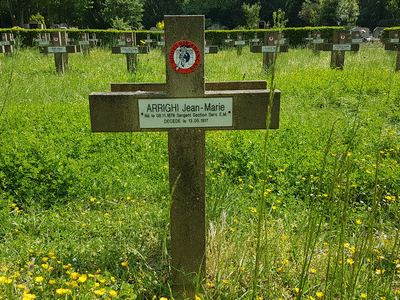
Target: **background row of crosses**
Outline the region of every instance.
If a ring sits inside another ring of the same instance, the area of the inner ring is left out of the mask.
[[[57,72],[63,72],[69,69],[68,53],[77,53],[82,52],[87,55],[90,53],[90,48],[94,47],[101,41],[96,38],[95,32],[90,38],[89,33],[83,33],[80,40],[77,45],[69,45],[69,40],[66,32],[56,32],[52,33],[40,33],[35,40],[40,47],[40,52],[45,54],[50,53],[55,53],[55,63]],[[309,33],[308,37],[302,40],[308,42],[308,46],[313,48],[313,52],[326,51],[331,51],[331,68],[338,69],[343,69],[345,58],[345,52],[350,51],[357,52],[363,40],[358,31],[340,30],[335,30],[332,39],[321,38],[321,33],[317,32]],[[236,46],[238,56],[242,53],[243,46],[250,44],[250,51],[254,53],[263,53],[263,68],[267,69],[272,67],[275,52],[288,52],[289,40],[277,32],[273,32],[264,33],[264,39],[260,39],[256,32],[253,39],[243,40],[243,33],[238,33],[234,41],[229,33],[224,41],[227,46]],[[137,45],[136,38],[136,34],[132,32],[120,36],[118,46],[112,47],[112,54],[125,54],[127,59],[127,68],[128,72],[135,72],[138,61],[137,54],[148,54],[150,50],[150,45],[155,45],[163,48],[165,44],[164,35],[160,35],[160,40],[151,39],[149,33],[144,41],[144,45]],[[12,33],[3,33],[0,43],[0,53],[12,53],[15,41]],[[385,50],[399,52],[398,41],[398,31],[390,31],[388,40],[383,41],[385,45]],[[206,41],[205,54],[214,54],[218,53],[218,46],[212,46]],[[396,64],[395,71],[400,70],[400,54],[398,54]]]

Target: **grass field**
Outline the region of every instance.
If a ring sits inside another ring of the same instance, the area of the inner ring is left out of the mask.
[[[293,49],[279,56],[275,76],[277,88],[282,91],[280,129],[271,131],[267,138],[264,131],[209,131],[206,136],[207,234],[207,278],[197,296],[201,299],[251,299],[253,295],[253,278],[257,266],[257,296],[262,299],[400,299],[400,261],[399,248],[400,200],[400,72],[394,73],[395,54],[384,51],[381,44],[362,45],[360,53],[346,53],[344,71],[330,70],[330,53],[314,54],[310,49]],[[70,71],[64,74],[56,74],[53,55],[41,55],[37,49],[21,49],[11,56],[1,55],[0,94],[0,299],[173,299],[170,292],[168,147],[166,133],[91,133],[88,94],[109,91],[111,82],[165,82],[165,61],[160,51],[154,50],[148,55],[141,55],[136,74],[128,74],[124,55],[112,55],[110,50],[97,48],[88,56],[69,54]],[[206,81],[263,80],[270,82],[271,74],[262,70],[262,54],[251,54],[247,46],[240,57],[232,48],[205,57]]]

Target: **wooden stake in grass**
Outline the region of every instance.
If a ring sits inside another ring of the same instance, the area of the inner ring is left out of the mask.
[[[269,105],[272,91],[266,89],[266,81],[226,82],[205,83],[204,70],[204,16],[165,16],[166,53],[166,83],[150,84],[132,84],[114,85],[113,89],[120,92],[102,93],[93,93],[89,95],[92,132],[125,132],[168,131],[170,186],[172,192],[171,214],[171,245],[173,289],[177,299],[194,298],[197,285],[202,283],[205,276],[206,252],[205,193],[205,130],[232,130],[265,129],[267,122],[267,111],[271,111],[270,129],[279,128],[280,91],[273,91],[273,107]]]

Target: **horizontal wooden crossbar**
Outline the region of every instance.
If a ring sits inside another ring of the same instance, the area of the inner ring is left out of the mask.
[[[258,81],[240,81],[218,82],[206,82],[205,87],[206,91],[227,90],[252,90],[267,89],[267,82],[262,80]],[[166,89],[166,83],[111,83],[111,92],[134,92],[138,91],[153,92],[164,92]]]
[[[89,95],[91,127],[93,132],[135,132],[158,131],[168,131],[179,130],[179,128],[154,128],[148,129],[139,127],[139,114],[138,99],[153,99],[172,98],[163,92],[141,92],[120,92],[92,93]],[[226,127],[207,127],[201,129],[208,130],[237,130],[260,129],[266,129],[267,113],[269,99],[271,91],[264,89],[246,91],[240,90],[225,90],[207,91],[204,96],[205,99],[210,98],[232,98],[232,126]],[[275,129],[279,128],[280,100],[281,91],[275,90],[272,110],[270,128]]]
[[[334,44],[332,43],[328,43],[326,44],[317,44],[317,50],[322,51],[334,51]],[[360,44],[337,44],[340,45],[351,45],[350,50],[342,50],[345,51],[359,51]]]
[[[146,46],[140,46],[136,47],[131,47],[133,48],[137,48],[138,50],[138,54],[148,54],[149,52],[149,48]],[[125,46],[113,46],[112,49],[112,54],[121,54],[121,48],[127,48],[130,46],[123,47]]]

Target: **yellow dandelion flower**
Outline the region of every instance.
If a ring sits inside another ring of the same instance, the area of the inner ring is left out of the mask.
[[[49,284],[55,284],[56,282],[56,280],[52,279],[54,280],[49,280]]]
[[[123,262],[120,264],[124,267],[126,267],[128,265],[128,261],[124,262]]]
[[[357,218],[356,223],[359,225],[363,224],[362,223],[362,221],[358,219]]]
[[[109,295],[112,297],[117,297],[117,295],[118,295],[116,291],[112,290],[110,290]]]
[[[79,276],[78,281],[82,283],[86,281],[87,279],[87,275],[85,274],[83,274]]]
[[[50,259],[47,257],[43,257],[42,260],[44,262],[46,262]]]
[[[363,293],[361,293],[361,297],[363,298],[367,298],[367,294]]]
[[[228,284],[229,282],[229,280],[224,279],[222,280],[224,284]]]
[[[42,276],[38,276],[36,277],[35,278],[35,282],[40,283],[42,282],[44,278]]]
[[[106,293],[106,289],[105,288],[101,288],[103,289],[95,290],[94,292],[96,295],[101,296],[105,294]]]
[[[320,298],[324,296],[323,292],[316,292],[317,297]]]
[[[316,269],[310,268],[310,273],[315,274],[316,273]]]

